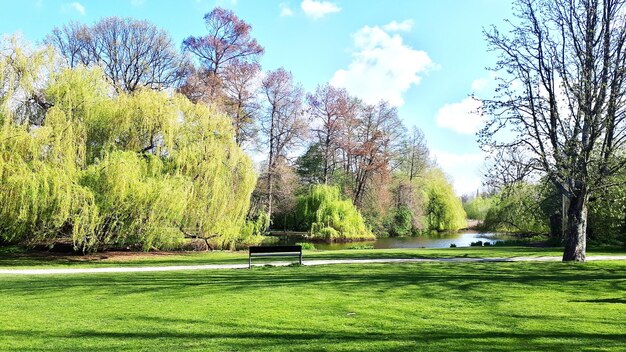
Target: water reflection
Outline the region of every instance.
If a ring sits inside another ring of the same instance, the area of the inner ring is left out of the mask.
[[[361,246],[369,246],[378,249],[405,248],[449,248],[452,243],[459,247],[469,247],[472,242],[480,241],[493,243],[499,240],[511,239],[511,237],[503,234],[478,232],[472,231],[462,231],[464,232],[447,233],[443,233],[432,235],[425,235],[412,237],[379,238],[374,241],[343,243],[314,243],[316,249],[325,250],[331,250],[348,249]],[[263,243],[265,245],[289,245],[305,241],[302,235],[293,233],[285,235],[271,236],[266,238]]]

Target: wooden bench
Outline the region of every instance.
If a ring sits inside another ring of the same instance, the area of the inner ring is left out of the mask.
[[[298,256],[300,266],[302,263],[302,245],[295,245],[289,246],[285,245],[283,246],[253,246],[249,247],[249,268],[251,268],[251,261],[252,257],[280,256],[284,257],[291,256]]]

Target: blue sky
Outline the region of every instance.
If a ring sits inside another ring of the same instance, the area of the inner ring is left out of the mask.
[[[511,0],[328,0],[324,1],[312,0],[176,0],[117,0],[103,1],[23,0],[3,2],[0,18],[0,33],[9,34],[20,32],[27,40],[39,42],[55,27],[73,20],[90,24],[103,16],[128,16],[151,21],[171,34],[175,42],[180,43],[187,36],[204,34],[203,15],[217,5],[229,8],[253,27],[252,34],[267,51],[261,61],[265,71],[283,66],[292,72],[308,91],[326,82],[345,87],[354,94],[372,102],[383,97],[398,106],[400,116],[408,127],[416,125],[424,131],[430,148],[440,165],[452,179],[458,194],[474,192],[480,185],[479,170],[485,158],[476,143],[475,131],[480,127],[481,119],[469,112],[480,105],[468,98],[469,93],[486,94],[493,84],[485,67],[493,65],[495,58],[487,49],[481,30],[493,24],[502,25],[503,19],[511,17]]]

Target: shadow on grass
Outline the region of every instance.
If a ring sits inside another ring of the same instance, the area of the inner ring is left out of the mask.
[[[43,292],[51,294],[71,289],[95,292],[110,292],[119,295],[156,292],[175,296],[186,290],[202,289],[203,294],[239,292],[271,288],[275,286],[288,287],[296,289],[308,287],[312,285],[334,291],[346,291],[366,288],[382,291],[399,287],[413,286],[424,289],[435,286],[445,287],[449,292],[461,294],[465,291],[476,291],[484,287],[515,285],[530,288],[537,286],[556,288],[561,291],[578,291],[580,285],[589,286],[589,283],[598,283],[603,287],[619,292],[626,289],[626,273],[624,264],[618,264],[614,267],[593,263],[581,264],[545,263],[516,263],[495,262],[491,263],[463,263],[378,264],[313,267],[256,267],[252,269],[147,273],[117,273],[78,275],[29,276],[24,277],[6,276],[0,282],[0,295],[5,294],[39,295]]]
[[[607,334],[588,332],[546,331],[502,332],[468,331],[420,331],[420,329],[402,329],[398,331],[381,332],[367,331],[347,331],[338,327],[334,329],[301,329],[282,327],[245,326],[231,324],[223,327],[224,331],[214,332],[209,330],[198,332],[161,330],[154,331],[121,332],[80,329],[62,333],[53,333],[38,331],[2,330],[3,335],[12,338],[29,338],[35,336],[51,341],[63,341],[64,346],[74,351],[114,350],[133,342],[143,347],[163,349],[179,349],[183,346],[195,345],[197,347],[221,346],[221,349],[250,350],[262,349],[312,351],[327,349],[334,350],[352,350],[359,346],[363,348],[372,348],[378,351],[409,351],[422,348],[480,351],[538,350],[567,351],[589,349],[601,345],[603,350],[622,347],[626,337],[626,333],[616,334]]]
[[[603,299],[598,299],[578,300],[573,300],[569,302],[586,303],[600,303],[621,304],[626,304],[626,298],[605,298]]]

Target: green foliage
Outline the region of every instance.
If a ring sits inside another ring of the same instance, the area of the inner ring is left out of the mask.
[[[502,190],[498,195],[494,196],[493,204],[487,213],[483,224],[483,228],[493,231],[529,233],[549,233],[548,216],[542,207],[545,200],[545,186],[541,184],[518,183],[509,186]]]
[[[373,245],[363,244],[353,244],[346,249],[351,250],[369,250],[374,249],[374,247]]]
[[[406,205],[402,205],[396,209],[392,212],[391,221],[387,225],[388,231],[391,236],[405,236],[410,235],[413,229],[413,215],[410,209]]]
[[[99,218],[98,225],[94,231],[74,233],[74,240],[80,248],[96,248],[102,244],[114,244],[118,246],[134,245],[146,250],[154,248],[174,248],[181,244],[183,239],[179,228],[188,205],[187,200],[179,195],[189,193],[194,185],[183,177],[164,174],[162,162],[157,156],[141,156],[134,152],[126,151],[113,151],[100,162],[89,166],[79,179],[79,183],[91,191],[94,196]]]
[[[339,240],[372,239],[375,237],[366,226],[362,216],[350,200],[346,200],[342,199],[339,188],[325,185],[316,185],[310,187],[309,192],[305,195],[298,197],[296,208],[296,214],[297,222],[304,228],[308,229],[313,238],[322,239],[328,241]]]
[[[590,242],[615,244],[619,243],[626,244],[626,186],[623,186],[624,183],[622,179],[619,186],[611,188],[594,199],[589,204],[588,227],[588,234]]]
[[[485,197],[479,196],[474,198],[462,205],[469,219],[484,220],[489,210],[493,206],[494,202],[493,197]]]
[[[246,245],[252,245],[260,243],[270,224],[270,217],[268,212],[264,210],[259,210],[256,215],[251,218],[247,220],[242,228],[242,233],[241,244]]]
[[[466,220],[466,215],[460,200],[454,193],[452,186],[443,173],[438,169],[430,169],[424,176],[422,188],[426,202],[425,222],[427,229],[438,231],[455,231],[465,227],[467,225]]]
[[[300,243],[296,243],[296,245],[300,245],[301,246],[303,250],[316,250],[315,244],[307,242],[302,242]]]
[[[165,249],[178,246],[186,236],[209,238],[219,247],[233,247],[258,235],[262,223],[244,224],[245,218],[256,179],[250,160],[235,143],[230,120],[207,107],[193,104],[181,96],[143,89],[131,95],[125,94],[113,95],[100,70],[83,68],[65,69],[58,72],[43,69],[52,58],[43,52],[27,55],[16,49],[12,58],[0,57],[0,84],[7,88],[0,97],[2,124],[0,131],[0,238],[12,242],[30,242],[63,237],[71,238],[77,248],[87,251],[113,246],[136,246],[145,250],[154,248]],[[16,94],[41,94],[51,106],[42,117],[41,125],[35,127],[23,117],[11,98]],[[45,88],[36,93],[32,81],[45,82]]]
[[[323,156],[319,143],[315,143],[310,146],[305,153],[296,160],[296,170],[299,177],[306,183],[319,183],[323,182]]]

